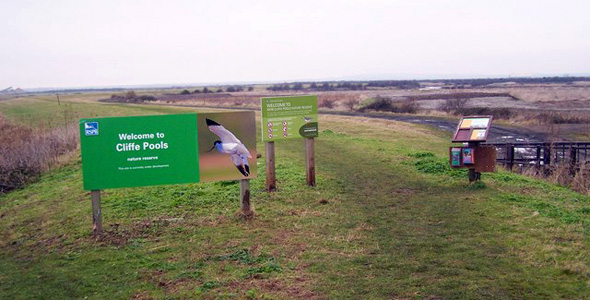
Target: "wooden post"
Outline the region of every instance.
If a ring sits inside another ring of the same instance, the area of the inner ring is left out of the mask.
[[[315,166],[314,143],[314,138],[307,138],[305,139],[306,149],[306,180],[308,185],[310,186],[314,186],[316,185],[315,174]]]
[[[59,94],[56,93],[57,101],[58,101],[58,105],[60,105],[60,101]]]
[[[266,159],[266,189],[269,193],[276,190],[276,184],[275,161],[275,149],[274,142],[272,141],[270,142],[266,142],[265,144],[266,156],[265,161]]]
[[[551,159],[552,161],[551,144],[549,143],[544,143],[544,148],[543,153],[544,151],[543,158],[543,163],[544,167],[543,167],[545,176],[546,175],[548,175],[550,171]]]
[[[481,174],[480,172],[476,172],[475,168],[469,168],[468,176],[470,184],[471,183],[473,183],[481,179]]]
[[[571,176],[575,175],[576,171],[577,161],[577,147],[573,146],[575,145],[570,145],[570,149],[569,150],[570,154],[569,155],[570,169],[569,171]]]
[[[508,143],[506,146],[506,155],[507,167],[509,171],[512,171],[514,162],[514,147],[512,144]]]
[[[537,172],[540,173],[541,163],[541,147],[542,146],[538,145],[536,147],[536,161],[535,161]]]
[[[101,191],[99,190],[92,190],[91,193],[92,204],[93,222],[93,233],[95,236],[99,236],[103,234],[102,225],[101,201],[100,195],[101,197]]]
[[[476,171],[475,167],[471,167],[473,168],[469,168],[468,176],[470,184],[480,180],[481,176],[481,173]],[[473,159],[476,159],[476,154],[479,150],[479,143],[477,142],[469,142],[467,146],[473,149]]]
[[[251,205],[250,198],[250,180],[248,179],[244,179],[240,180],[240,191],[241,209],[244,217],[249,219],[252,215]]]

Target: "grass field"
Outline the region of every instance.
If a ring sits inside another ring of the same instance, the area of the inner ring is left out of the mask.
[[[252,201],[256,214],[254,220],[246,222],[236,216],[239,190],[236,182],[228,182],[107,190],[103,198],[103,220],[106,232],[104,239],[98,241],[91,236],[91,207],[88,192],[82,190],[79,153],[25,188],[0,196],[0,299],[345,299],[590,299],[590,198],[548,183],[509,173],[483,174],[483,184],[468,186],[465,172],[449,171],[445,158],[450,135],[424,126],[351,117],[322,116],[316,147],[318,186],[313,189],[305,185],[303,140],[277,143],[277,174],[279,191],[271,194],[264,193],[264,177],[252,180]],[[13,121],[45,125],[52,116],[69,113],[46,100],[0,101],[0,111]],[[71,109],[75,117],[179,112],[176,108],[112,105],[71,100]],[[264,174],[264,159],[258,159],[259,174]]]

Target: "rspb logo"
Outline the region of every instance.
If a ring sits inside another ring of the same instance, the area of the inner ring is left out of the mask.
[[[85,128],[85,134],[86,136],[90,136],[99,135],[99,133],[98,122],[87,122],[84,124]]]

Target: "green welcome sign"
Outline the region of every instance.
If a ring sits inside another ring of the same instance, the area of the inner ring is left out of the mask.
[[[262,139],[266,142],[296,138],[309,138],[318,136],[317,96],[311,95],[307,96],[270,97],[261,99],[262,121]]]
[[[80,130],[84,189],[89,190],[169,184],[194,183],[203,180],[223,180],[250,179],[256,176],[255,121],[253,112],[229,112],[223,113],[167,115],[80,119]],[[207,166],[204,170],[201,165]]]

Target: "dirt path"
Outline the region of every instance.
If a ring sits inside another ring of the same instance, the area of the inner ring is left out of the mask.
[[[455,132],[459,120],[451,120],[438,117],[414,115],[399,115],[376,113],[344,112],[343,111],[320,111],[321,114],[362,117],[392,120],[417,124],[427,125],[450,132]],[[541,132],[536,132],[525,128],[504,126],[494,124],[488,137],[488,142],[492,143],[513,142],[543,142],[547,140],[547,135]],[[238,110],[259,110],[258,108],[244,107],[231,107],[211,106],[199,105],[177,104],[166,104],[166,106],[174,106],[185,107],[225,109]]]
[[[453,132],[457,129],[458,120],[450,120],[448,119],[435,117],[414,115],[393,115],[373,113],[343,112],[319,112],[323,114],[355,116],[360,116],[370,118],[384,119],[427,125],[441,129],[449,132]],[[503,126],[493,124],[487,141],[492,143],[511,142],[541,142],[546,140],[546,135],[542,133],[532,131],[524,128]]]

